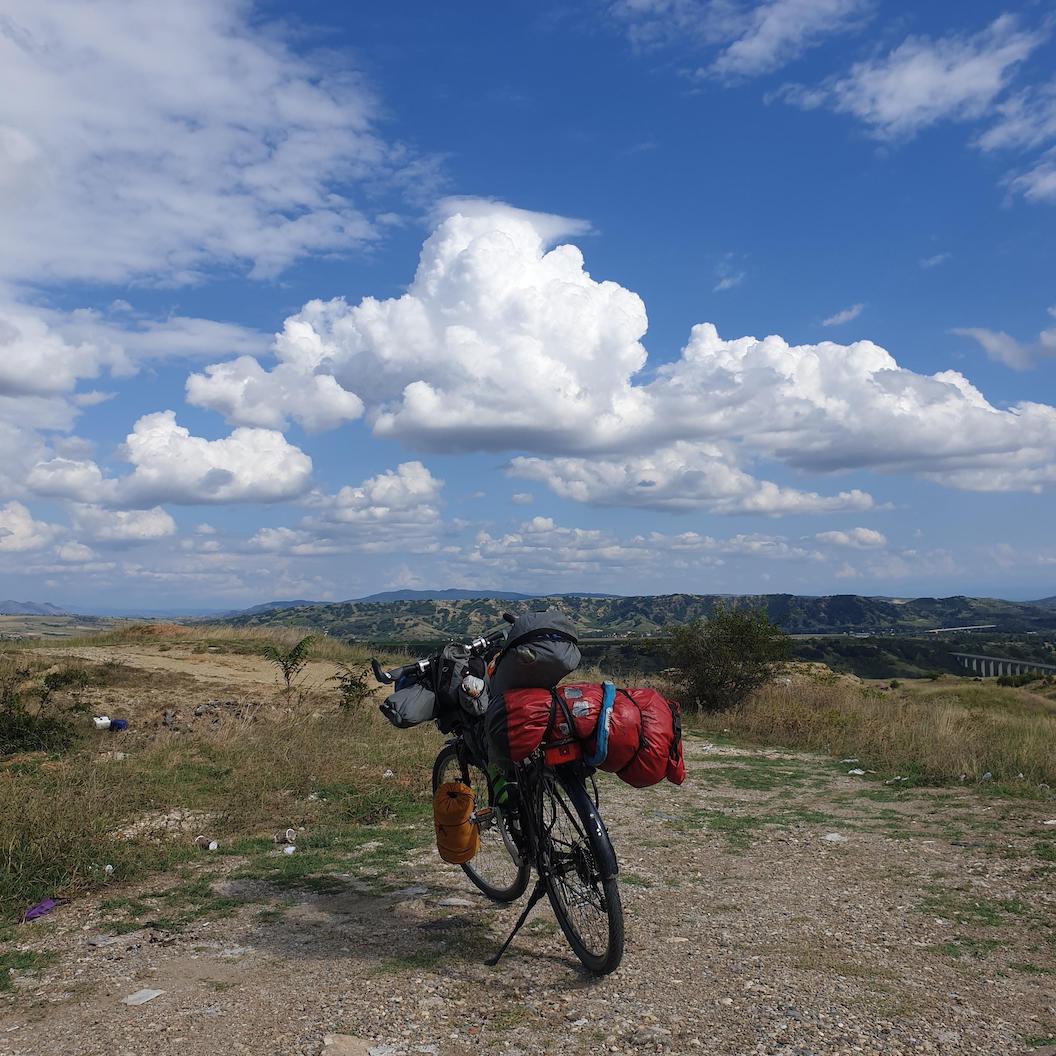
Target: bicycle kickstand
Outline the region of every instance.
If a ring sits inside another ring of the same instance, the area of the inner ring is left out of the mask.
[[[541,877],[537,882],[525,908],[510,934],[496,954],[484,962],[485,966],[493,967],[497,965],[519,931],[525,923],[530,913],[535,906],[545,895],[545,885]]]

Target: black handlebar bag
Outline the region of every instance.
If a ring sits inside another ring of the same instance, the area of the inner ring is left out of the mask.
[[[503,694],[514,689],[552,689],[566,676],[578,668],[581,657],[574,625],[564,613],[552,609],[541,612],[524,613],[514,622],[502,651],[499,656],[489,682],[490,700],[485,718],[488,748],[491,761],[507,770],[512,766],[509,745],[507,714]]]

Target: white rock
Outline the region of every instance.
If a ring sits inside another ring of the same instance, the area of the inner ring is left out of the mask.
[[[840,843],[847,842],[847,837],[841,834],[834,832],[824,834],[823,839],[828,842],[833,843]]]
[[[131,1006],[136,1006],[144,1004],[162,995],[165,991],[160,989],[142,989],[122,999],[122,1003]]]
[[[472,908],[477,904],[467,899],[456,897],[447,897],[438,901],[437,905],[441,907],[450,908]]]
[[[323,1056],[369,1056],[372,1050],[372,1041],[348,1035],[326,1035],[323,1039],[323,1047],[322,1052]]]
[[[848,771],[848,775],[860,776],[864,776],[866,772],[862,769],[858,768],[853,768]]]

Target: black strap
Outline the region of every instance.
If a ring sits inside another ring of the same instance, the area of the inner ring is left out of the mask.
[[[551,688],[551,706],[547,725],[542,742],[552,746],[569,744],[576,740],[574,721],[566,701],[558,692],[556,688]],[[568,727],[569,735],[564,740],[556,741],[549,740],[551,731],[556,732],[556,721],[558,708],[560,709]]]

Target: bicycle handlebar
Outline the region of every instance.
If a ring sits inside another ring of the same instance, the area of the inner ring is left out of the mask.
[[[432,658],[424,658],[402,666],[386,671],[382,668],[376,658],[371,658],[371,666],[375,679],[383,685],[390,685],[404,677],[413,674],[423,675],[433,664]],[[473,641],[466,648],[471,655],[481,656],[505,637],[505,630],[499,629]]]

